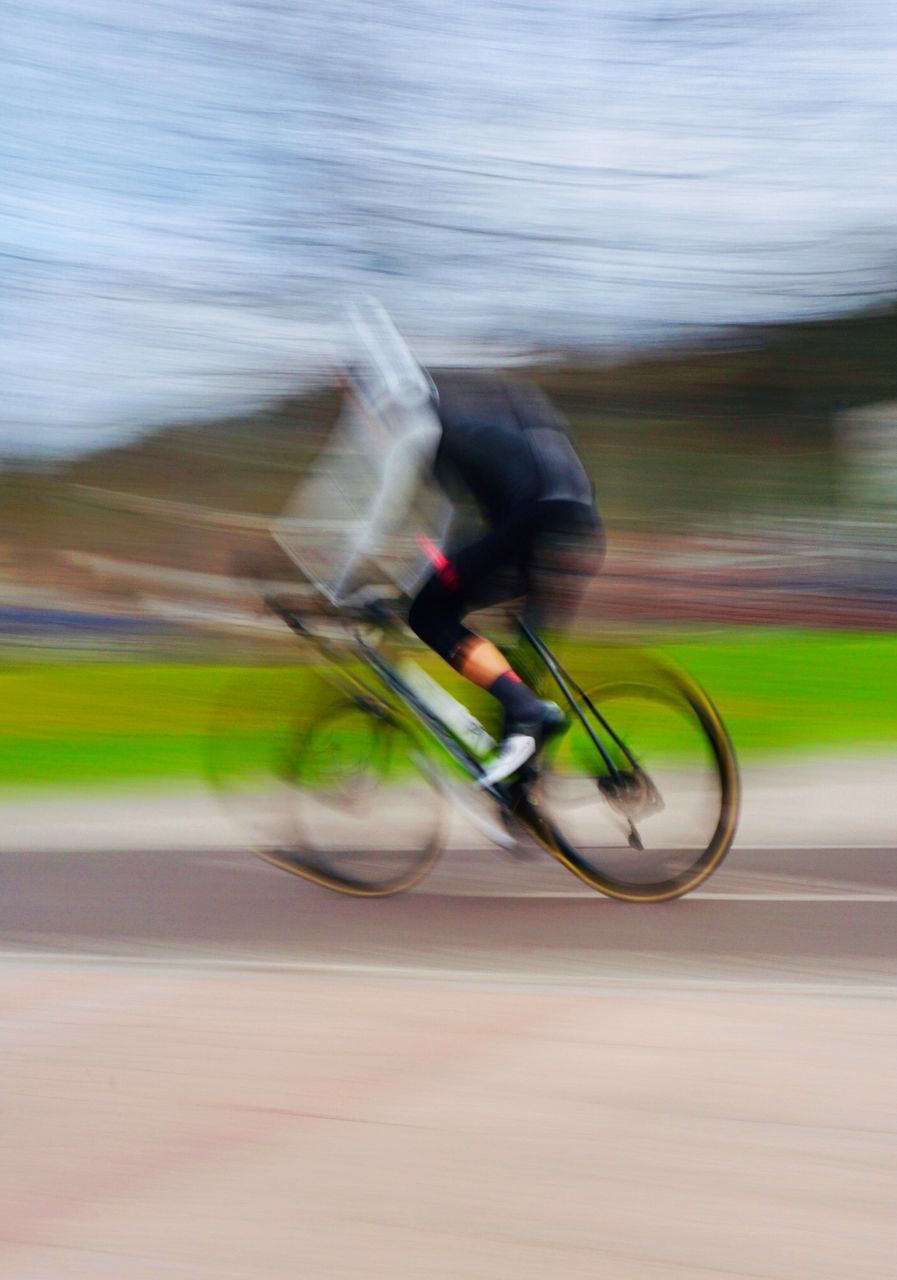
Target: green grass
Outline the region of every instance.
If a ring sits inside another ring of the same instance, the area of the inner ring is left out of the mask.
[[[726,722],[740,755],[835,751],[847,749],[897,750],[897,635],[811,631],[758,631],[670,645],[669,652],[683,663],[711,694]]]
[[[239,668],[212,665],[42,662],[9,666],[0,673],[0,776],[6,785],[60,785],[202,780],[206,768],[210,725],[217,706],[217,740],[253,753],[322,695],[322,682],[316,669],[303,666]],[[727,724],[741,758],[794,753],[897,749],[897,635],[806,631],[759,630],[672,637],[662,650],[677,658],[709,691]],[[585,685],[622,662],[615,652],[580,640],[563,645],[562,654]],[[469,690],[435,660],[429,666],[457,693]],[[489,699],[468,698],[477,711],[486,712]]]

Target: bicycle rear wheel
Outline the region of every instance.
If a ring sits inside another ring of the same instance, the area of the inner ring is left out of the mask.
[[[610,680],[576,701],[585,723],[573,715],[569,729],[549,755],[532,809],[523,814],[543,844],[585,883],[612,897],[630,901],[659,902],[681,896],[698,886],[720,865],[732,842],[738,816],[739,784],[734,751],[716,710],[697,684],[677,669],[646,662],[634,677]],[[616,772],[616,778],[594,744],[589,726],[605,747]]]

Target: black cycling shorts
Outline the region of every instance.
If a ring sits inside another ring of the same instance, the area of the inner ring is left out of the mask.
[[[533,499],[517,505],[493,524],[480,538],[444,556],[435,556],[434,569],[412,602],[408,618],[411,629],[430,647],[451,663],[460,647],[474,635],[461,621],[472,611],[524,596],[526,618],[534,627],[563,627],[571,621],[589,578],[599,571],[604,552],[603,527],[594,507],[583,503]]]

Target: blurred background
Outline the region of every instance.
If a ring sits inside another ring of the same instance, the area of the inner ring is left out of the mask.
[[[894,518],[897,507],[897,170],[891,160],[897,105],[897,32],[888,0],[834,2],[683,5],[478,0],[461,14],[429,0],[392,9],[351,0],[321,10],[262,1],[108,5],[104,0],[2,0],[2,404],[0,419],[0,641],[7,660],[0,726],[3,783],[198,771],[211,665],[293,659],[287,640],[260,621],[231,570],[236,558],[269,551],[268,523],[322,443],[338,409],[329,370],[346,352],[345,301],[373,291],[432,365],[525,366],[566,412],[592,469],[609,531],[609,559],[580,625],[592,634],[624,633],[676,645],[713,687],[741,748],[813,747],[832,736],[863,746],[891,740],[895,608]],[[165,674],[159,662],[194,666]]]
[[[0,0],[0,1062],[0,1272],[17,1280],[341,1276],[606,1277],[617,1280],[748,1275],[826,1280],[894,1274],[894,770],[897,759],[897,37],[893,0],[370,0]],[[250,858],[209,791],[210,745],[246,758],[317,689],[313,656],[260,607],[246,565],[296,583],[268,528],[325,442],[338,410],[332,368],[348,354],[345,303],[370,292],[383,302],[420,357],[435,369],[475,366],[532,376],[568,415],[607,522],[608,556],[567,647],[583,680],[602,672],[601,640],[637,642],[674,654],[707,686],[732,735],[746,785],[737,844],[717,876],[678,904],[636,907],[589,895],[550,858],[509,866],[463,836],[420,892],[375,904],[333,895]]]

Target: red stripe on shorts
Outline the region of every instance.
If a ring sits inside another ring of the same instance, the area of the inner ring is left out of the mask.
[[[435,572],[443,585],[452,590],[457,590],[460,585],[460,579],[456,568],[440,548],[426,535],[420,534],[417,539],[427,558],[433,566]]]

